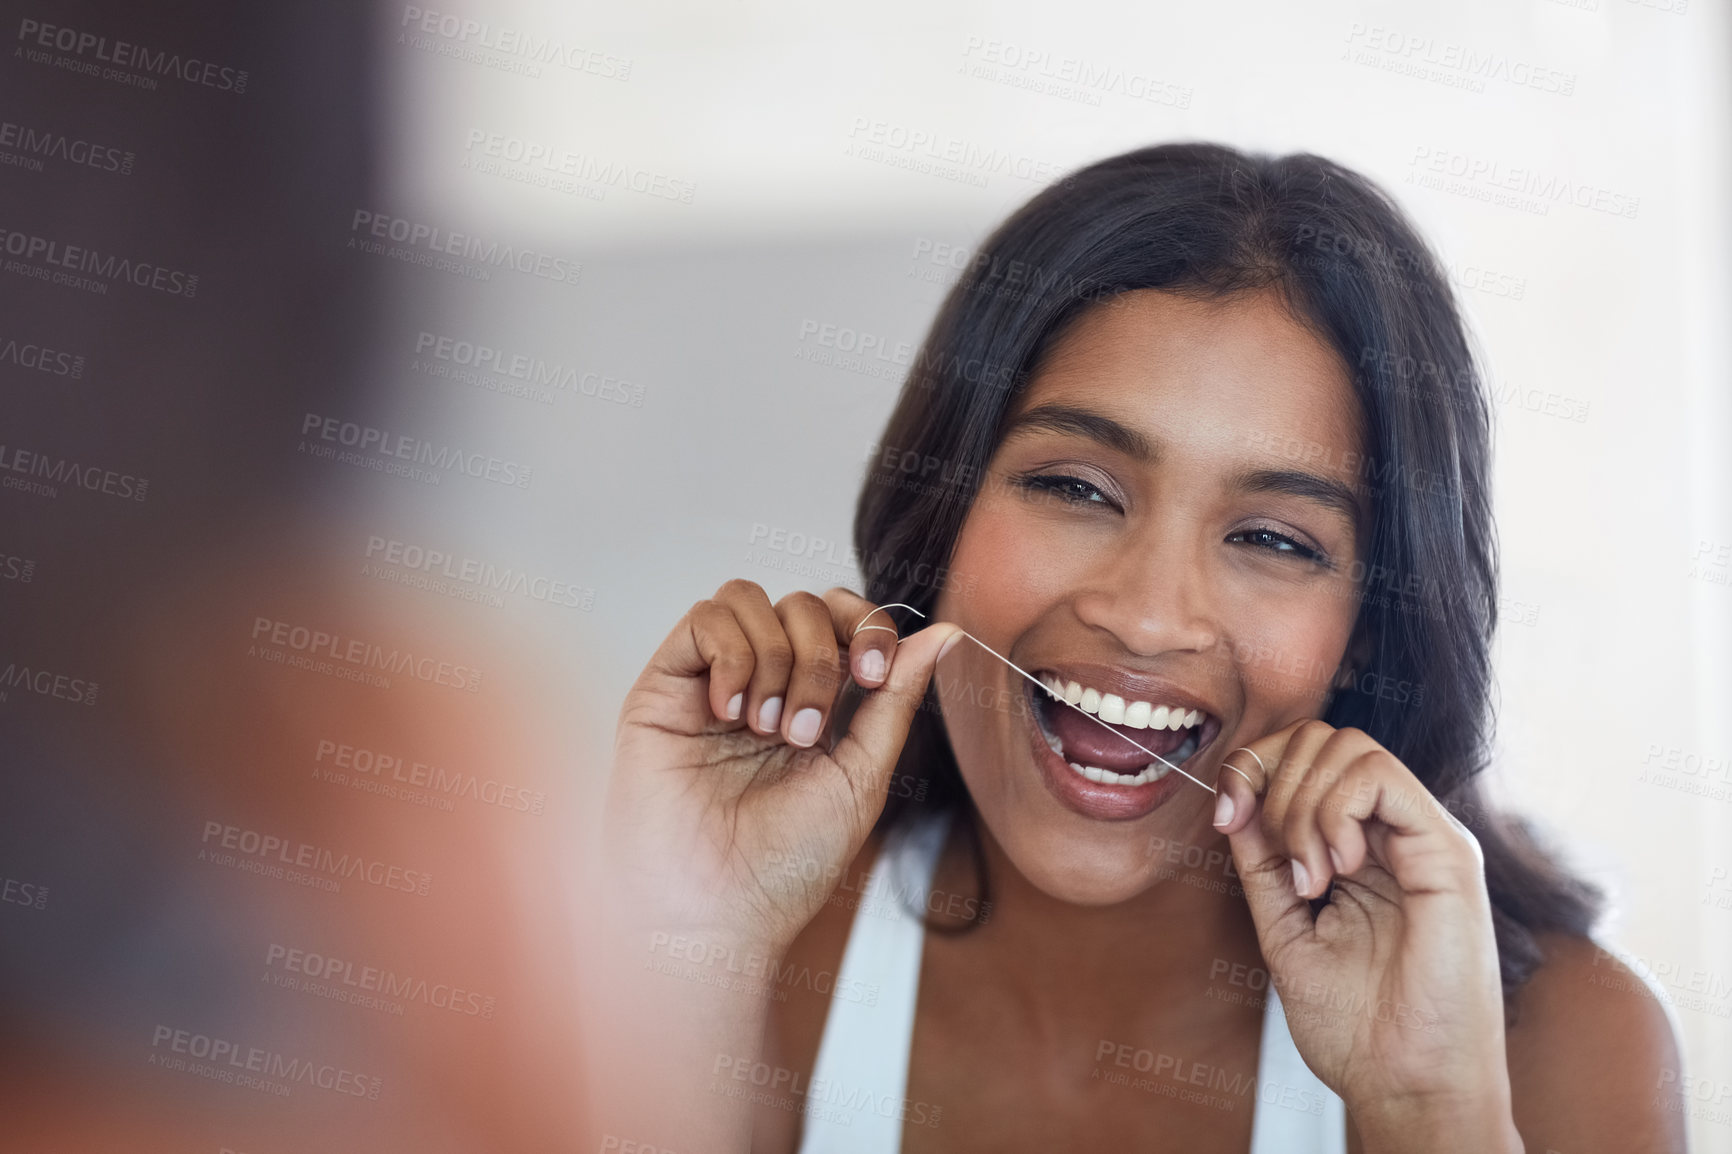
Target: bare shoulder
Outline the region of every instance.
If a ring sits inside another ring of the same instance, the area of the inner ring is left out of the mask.
[[[816,1058],[858,901],[883,843],[883,835],[875,829],[843,872],[827,902],[791,945],[773,978],[762,1058],[773,1070],[786,1073],[780,1083],[792,1091],[785,1098],[795,1101],[803,1098]],[[799,1114],[767,1102],[760,1104],[754,1120],[753,1154],[792,1154],[800,1138]]]
[[[1506,1033],[1514,1118],[1529,1151],[1590,1152],[1682,1151],[1685,1147],[1678,1044],[1664,1010],[1643,980],[1611,954],[1586,938],[1550,933],[1538,938],[1546,959],[1517,996],[1514,1021]]]

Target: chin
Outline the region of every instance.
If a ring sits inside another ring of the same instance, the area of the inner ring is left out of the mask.
[[[1140,852],[1136,865],[1127,869],[1123,864],[1099,864],[1073,859],[1065,861],[1040,860],[1029,863],[1027,867],[1018,861],[1018,869],[1035,887],[1053,899],[1081,907],[1108,907],[1130,901],[1160,882],[1159,869],[1150,855]]]
[[[1003,799],[999,805],[975,803],[988,834],[1021,876],[1037,890],[1055,900],[1083,907],[1107,907],[1134,899],[1171,875],[1160,850],[1173,844],[1198,844],[1210,840],[1214,833],[1178,827],[1174,821],[1102,823],[1079,818],[1042,795],[1025,795]],[[982,795],[970,789],[976,799]]]

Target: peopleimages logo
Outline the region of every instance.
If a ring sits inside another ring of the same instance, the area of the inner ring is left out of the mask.
[[[0,580],[16,581],[22,583],[30,583],[34,577],[37,563],[34,559],[19,556],[0,549]]]
[[[296,1083],[367,1099],[378,1099],[383,1080],[329,1063],[323,1063],[159,1023],[154,1029],[151,1046],[150,1064],[286,1097]]]
[[[454,273],[478,280],[490,280],[490,268],[505,268],[555,282],[576,285],[583,269],[580,262],[526,248],[509,245],[402,217],[357,208],[352,217],[349,246],[373,254]],[[385,241],[393,242],[397,247],[386,249]]]
[[[139,260],[10,229],[0,226],[0,252],[17,259],[6,262],[7,271],[106,294],[110,284],[125,284],[190,299],[196,296],[199,277],[195,274],[145,260]]]
[[[324,659],[361,670],[408,676],[427,683],[474,691],[479,689],[482,678],[481,670],[398,649],[285,621],[260,616],[255,618],[251,633],[254,644],[249,650],[249,656],[260,656],[254,650],[286,649],[306,659]]]
[[[108,75],[120,69],[145,74],[135,79],[148,81],[150,77],[173,77],[187,83],[240,94],[245,92],[249,75],[247,71],[165,50],[159,50],[69,27],[24,18],[20,21],[17,39],[33,63],[60,63],[51,59],[36,59],[53,50],[96,63],[75,71],[91,71],[108,79],[120,79],[126,74]],[[97,68],[96,64],[112,65],[108,69]],[[155,88],[152,81],[139,86]]]
[[[349,1002],[400,1014],[402,1001],[419,1002],[427,1006],[461,1015],[491,1019],[495,1013],[496,997],[412,975],[401,975],[389,969],[356,962],[315,951],[271,943],[266,950],[265,967],[274,984],[338,1001]],[[385,1006],[368,1005],[376,1000],[385,1000]]]
[[[449,803],[451,799],[465,799],[507,810],[538,815],[545,812],[546,794],[472,773],[447,769],[384,751],[353,746],[330,739],[320,739],[316,748],[314,777],[408,800],[436,800]],[[437,807],[448,810],[453,807],[447,804]]]
[[[495,391],[520,392],[487,380],[483,373],[524,383],[523,393],[533,396],[536,388],[579,394],[618,404],[644,407],[644,385],[569,363],[554,362],[520,351],[507,350],[480,342],[421,330],[416,337],[411,368]],[[473,374],[462,372],[467,369],[476,370]]]
[[[324,875],[325,885],[317,887],[337,892],[339,880],[359,880],[376,887],[422,896],[428,894],[432,875],[355,853],[337,851],[333,849],[210,820],[205,822],[198,859],[220,866],[240,866],[243,872],[281,874],[283,866]],[[242,864],[236,856],[250,860]]]
[[[55,456],[0,443],[0,487],[19,490],[50,498],[58,497],[58,486],[65,485],[124,499],[141,502],[146,499],[150,482],[146,479],[93,464],[85,465],[68,458]]]
[[[622,187],[649,197],[690,204],[695,194],[695,182],[552,144],[515,137],[477,128],[469,130],[466,138],[464,167],[487,173],[493,171],[484,165],[490,160],[533,170],[545,177],[570,177],[574,181],[599,188]],[[558,190],[571,191],[560,184],[552,184]],[[529,183],[545,183],[538,179]]]
[[[1181,109],[1188,109],[1194,92],[1190,87],[1158,79],[1150,74],[999,40],[970,35],[963,50],[964,72],[971,76],[1098,106],[1103,92]]]
[[[508,58],[516,58],[526,64],[553,64],[569,70],[624,82],[630,78],[632,60],[507,25],[498,25],[406,4],[399,26],[409,32],[438,37],[455,47],[484,50]]]
[[[384,576],[376,570],[387,566],[458,582],[491,592],[510,593],[562,607],[588,609],[593,607],[595,588],[557,580],[514,567],[500,567],[485,561],[378,535],[369,535],[365,552],[368,562],[363,568],[363,576]]]
[[[54,349],[40,343],[0,335],[0,364],[9,364],[23,369],[76,380],[82,377],[86,361],[85,355]]]
[[[533,466],[381,429],[308,411],[302,419],[300,451],[360,467],[406,475],[425,482],[437,483],[442,477],[454,473],[511,487],[527,488],[532,480]]]
[[[134,154],[128,150],[6,120],[0,122],[0,162],[26,168],[31,171],[41,171],[43,159],[57,160],[77,166],[126,175],[131,173],[135,160]]]
[[[1564,204],[1629,219],[1638,217],[1640,198],[1589,183],[1522,166],[1509,165],[1500,159],[1421,145],[1415,147],[1406,180],[1423,186],[1547,215],[1552,204]]]
[[[10,877],[0,877],[0,903],[14,904],[39,911],[45,909],[49,894],[49,887],[37,883],[33,883]]]
[[[94,680],[10,660],[0,671],[0,701],[4,701],[12,690],[65,701],[73,704],[94,705],[98,699],[99,685]]]

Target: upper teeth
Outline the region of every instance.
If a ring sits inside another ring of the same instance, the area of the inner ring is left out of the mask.
[[[1050,695],[1098,716],[1101,721],[1133,728],[1164,729],[1176,730],[1196,726],[1204,716],[1200,711],[1179,706],[1157,705],[1141,700],[1128,702],[1119,695],[1102,692],[1073,680],[1067,683],[1043,673],[1040,679]]]

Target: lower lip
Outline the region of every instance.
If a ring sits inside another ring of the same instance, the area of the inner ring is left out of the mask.
[[[1073,771],[1064,758],[1047,745],[1034,710],[1038,705],[1032,686],[1025,691],[1029,706],[1027,726],[1032,754],[1048,791],[1063,805],[1082,816],[1096,820],[1123,821],[1141,818],[1164,804],[1191,783],[1175,768],[1158,780],[1135,786],[1114,785],[1092,782]]]

